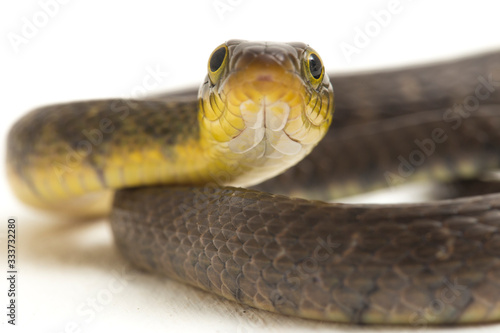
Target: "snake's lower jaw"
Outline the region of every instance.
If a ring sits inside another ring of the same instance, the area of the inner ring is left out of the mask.
[[[256,184],[280,173],[301,160],[310,152],[317,142],[311,143],[293,139],[287,131],[291,120],[303,121],[306,117],[304,116],[305,104],[299,104],[295,105],[281,99],[270,101],[265,95],[259,101],[247,100],[241,103],[239,111],[245,125],[242,131],[228,142],[228,154],[237,162],[238,168],[245,171],[228,184],[239,186],[247,186]],[[317,141],[323,136],[318,134]]]
[[[284,129],[288,121],[291,109],[289,104],[280,100],[276,101],[269,101],[265,96],[259,101],[248,100],[240,104],[240,113],[245,125],[244,129],[229,142],[229,147],[232,152],[237,153],[246,153],[253,149],[259,149],[259,156],[262,158],[279,158],[285,155],[296,155],[302,148],[302,144],[289,138]]]
[[[308,104],[309,96],[302,81],[297,78],[291,78],[287,81],[275,80],[272,75],[259,77],[254,81],[248,81],[243,84],[242,90],[254,92],[249,94],[242,94],[236,84],[232,85],[234,89],[225,94],[229,103],[227,114],[236,115],[242,126],[238,128],[237,122],[233,122],[236,133],[228,140],[226,159],[231,158],[242,172],[234,172],[234,174],[242,174],[227,184],[238,186],[247,186],[257,184],[282,172],[297,163],[312,151],[313,147],[320,141],[326,132],[329,124],[317,126],[311,122],[309,118],[310,108]],[[234,102],[239,98],[238,104]],[[251,90],[247,87],[251,85]]]

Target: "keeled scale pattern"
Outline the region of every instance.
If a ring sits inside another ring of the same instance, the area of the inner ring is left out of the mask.
[[[311,318],[360,323],[397,323],[418,325],[478,321],[500,320],[500,194],[456,201],[398,206],[342,205],[295,199],[242,189],[210,187],[178,187],[168,188],[148,188],[117,191],[112,218],[112,228],[119,247],[126,257],[139,266],[216,293],[226,298],[271,311]]]

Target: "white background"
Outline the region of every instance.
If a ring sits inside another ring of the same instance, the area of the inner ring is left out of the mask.
[[[356,31],[373,25],[375,13],[388,8],[391,1],[288,1],[240,0],[174,1],[156,0],[128,1],[66,0],[64,4],[50,7],[51,17],[43,13],[44,3],[58,3],[53,0],[3,1],[0,7],[0,104],[1,156],[5,155],[5,139],[8,129],[17,118],[31,108],[50,103],[81,99],[140,95],[143,80],[152,68],[168,74],[160,79],[155,91],[198,85],[205,75],[206,62],[212,49],[227,39],[235,38],[255,40],[306,41],[319,52],[330,71],[340,72],[424,62],[500,48],[498,1],[461,1],[401,0],[396,14],[378,31],[373,30],[369,42],[358,49],[358,53],[346,58],[340,45],[353,44]],[[305,331],[332,332],[359,331],[359,327],[316,322],[275,315],[234,304],[166,279],[137,272],[124,261],[114,248],[108,225],[105,219],[90,222],[52,216],[23,206],[11,194],[4,178],[4,163],[0,163],[0,191],[2,207],[0,224],[1,248],[0,267],[5,271],[5,223],[8,216],[16,216],[18,220],[18,265],[19,269],[18,326],[13,330],[45,332],[71,332],[73,324],[77,332],[114,331],[213,332],[294,332]],[[13,329],[5,321],[6,283],[2,274],[0,286],[0,330]],[[492,332],[498,329],[499,325],[453,329],[457,331]],[[394,328],[398,332],[416,330],[411,328]],[[26,28],[32,23],[39,25],[35,30]],[[384,330],[362,327],[363,331]]]

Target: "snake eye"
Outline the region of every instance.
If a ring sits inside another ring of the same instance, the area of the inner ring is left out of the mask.
[[[228,54],[228,49],[226,45],[222,44],[213,51],[209,59],[208,66],[208,72],[210,80],[214,85],[220,76],[227,62]]]
[[[324,67],[322,62],[318,54],[311,49],[306,54],[304,68],[306,75],[314,88],[318,87],[322,81],[324,74]]]
[[[308,60],[309,62],[309,70],[314,79],[319,79],[321,76],[323,67],[321,61],[317,55],[313,53],[311,53]]]

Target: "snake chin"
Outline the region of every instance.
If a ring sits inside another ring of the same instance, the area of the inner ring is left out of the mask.
[[[288,121],[290,114],[290,106],[285,102],[278,100],[279,101],[270,102],[264,97],[260,103],[252,100],[248,100],[240,104],[240,112],[245,124],[244,130],[232,139],[229,143],[229,147],[232,152],[241,154],[246,153],[253,149],[259,150],[258,158],[264,158],[279,159],[286,155],[287,156],[297,155],[303,148],[302,144],[291,139],[285,131],[285,127]]]

